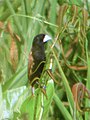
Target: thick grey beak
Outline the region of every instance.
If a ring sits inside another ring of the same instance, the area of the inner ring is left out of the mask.
[[[43,42],[46,42],[52,39],[50,36],[46,35],[45,36],[43,40]]]

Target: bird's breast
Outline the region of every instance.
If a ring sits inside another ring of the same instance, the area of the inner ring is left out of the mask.
[[[37,62],[41,61],[39,62],[44,61],[46,60],[45,52],[43,51],[36,51],[32,53],[34,54],[33,55],[34,61],[39,61]]]

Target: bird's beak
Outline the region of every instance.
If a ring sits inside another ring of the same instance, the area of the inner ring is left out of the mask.
[[[43,42],[46,42],[52,39],[50,36],[46,35],[45,36],[43,40]]]

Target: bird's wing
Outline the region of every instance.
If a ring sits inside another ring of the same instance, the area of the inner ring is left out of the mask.
[[[33,71],[32,70],[34,64],[33,55],[32,57],[32,53],[31,51],[29,55],[28,66],[28,79],[29,79],[31,74],[32,74]]]

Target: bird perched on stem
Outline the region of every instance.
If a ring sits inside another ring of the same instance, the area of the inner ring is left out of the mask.
[[[39,35],[35,36],[33,41],[31,51],[29,55],[28,66],[28,78],[32,88],[32,93],[34,96],[34,87],[36,84],[39,85],[39,80],[41,76],[43,70],[46,60],[45,49],[45,45],[47,41],[51,40],[51,37],[47,35],[43,34],[37,34]]]

